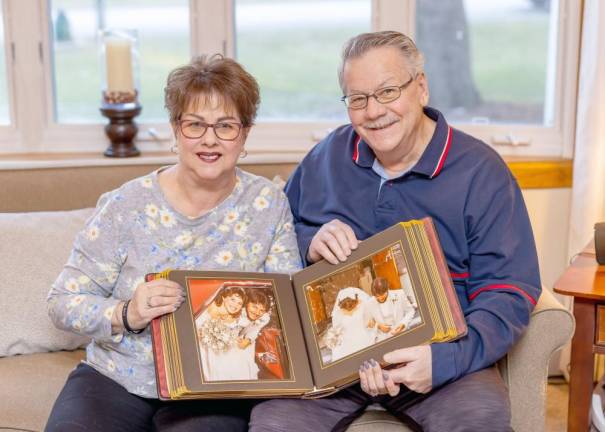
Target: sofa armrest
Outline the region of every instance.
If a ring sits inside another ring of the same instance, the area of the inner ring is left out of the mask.
[[[545,426],[545,410],[548,363],[552,354],[566,344],[574,333],[575,321],[573,316],[567,309],[563,307],[548,289],[543,289],[541,296],[532,314],[528,328],[522,337],[499,363],[502,376],[509,390],[512,416],[512,425],[515,432],[532,431],[543,431]]]

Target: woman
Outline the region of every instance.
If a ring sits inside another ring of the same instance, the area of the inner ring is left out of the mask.
[[[246,296],[243,289],[237,286],[227,286],[220,289],[215,297],[209,301],[207,307],[196,319],[196,326],[200,343],[200,353],[204,380],[209,381],[236,380],[246,379],[245,370],[242,365],[244,347],[237,343],[241,327],[240,322],[244,305],[246,301]]]
[[[339,335],[338,341],[332,348],[332,356],[331,361],[335,361],[361,350],[373,344],[375,336],[375,332],[367,327],[368,320],[365,309],[365,305],[370,297],[362,290],[355,287],[342,288],[338,293],[332,312],[332,328],[335,333]]]
[[[245,142],[254,121],[259,101],[259,90],[256,81],[235,61],[214,56],[197,58],[170,73],[165,90],[165,101],[176,142],[177,163],[131,181],[101,197],[94,214],[77,236],[68,262],[49,293],[48,301],[49,315],[57,327],[90,336],[86,359],[70,376],[56,402],[47,425],[49,431],[94,430],[147,430],[152,427],[165,430],[195,429],[246,430],[249,403],[235,400],[165,403],[158,401],[150,336],[148,325],[153,318],[176,310],[184,300],[181,286],[166,280],[144,281],[144,274],[168,269],[187,269],[292,272],[301,265],[288,202],[281,190],[269,181],[235,168],[238,157],[245,155]]]

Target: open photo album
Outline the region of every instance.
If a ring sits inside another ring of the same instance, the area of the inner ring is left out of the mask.
[[[431,218],[400,223],[363,241],[344,263],[334,265],[321,261],[290,276],[286,274],[175,270],[147,275],[147,279],[166,278],[181,284],[185,288],[186,300],[177,311],[152,320],[151,327],[159,398],[165,400],[201,398],[323,397],[357,381],[360,363],[371,358],[380,361],[385,353],[399,348],[454,340],[466,334],[467,328]]]

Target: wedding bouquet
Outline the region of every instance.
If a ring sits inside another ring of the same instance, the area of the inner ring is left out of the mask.
[[[325,343],[328,348],[333,349],[337,346],[342,345],[342,340],[343,328],[340,326],[336,327],[332,326],[326,331],[324,338]]]
[[[236,340],[239,332],[239,326],[229,327],[224,321],[219,318],[213,318],[203,322],[198,331],[198,336],[201,344],[206,347],[211,349],[216,352],[226,352],[232,347]]]

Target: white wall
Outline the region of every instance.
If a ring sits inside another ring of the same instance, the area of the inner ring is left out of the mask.
[[[551,289],[557,279],[564,271],[568,264],[567,250],[568,246],[568,231],[571,197],[571,188],[563,189],[524,189],[523,193],[530,217],[537,247],[542,281],[543,285]]]

